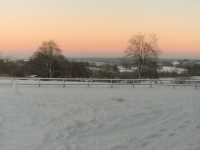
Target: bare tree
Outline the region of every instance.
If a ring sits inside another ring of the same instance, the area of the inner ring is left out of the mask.
[[[55,66],[57,62],[58,59],[62,57],[63,57],[61,53],[61,49],[58,46],[54,41],[46,41],[48,42],[43,42],[41,46],[39,47],[38,51],[35,52],[32,59],[39,63],[39,61],[41,65],[45,65],[45,67],[48,73],[48,77],[52,78],[55,72]]]
[[[49,56],[53,56],[60,55],[61,54],[61,50],[57,44],[55,43],[57,42],[51,41],[45,41],[47,42],[43,42],[41,46],[39,47],[38,52],[35,53],[41,53],[45,54]]]
[[[136,35],[135,35],[130,39],[128,49],[124,52],[128,55],[127,56],[132,58],[137,67],[137,70],[138,78],[153,76],[155,76],[156,73],[157,75],[157,62],[159,53],[160,53],[157,42],[158,40],[155,34],[152,34],[147,36],[144,34],[140,33]],[[154,75],[151,74],[153,73]]]

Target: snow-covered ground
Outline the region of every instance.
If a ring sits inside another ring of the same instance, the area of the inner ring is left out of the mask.
[[[187,72],[188,70],[184,68],[181,68],[173,66],[162,66],[164,67],[160,67],[162,68],[158,70],[158,72],[169,73],[174,73],[181,74]]]
[[[66,88],[52,87],[18,87],[0,86],[0,150],[200,150],[200,91],[190,87],[172,89],[168,87],[140,88],[117,87],[113,88],[98,87],[94,88],[84,87],[70,87]]]

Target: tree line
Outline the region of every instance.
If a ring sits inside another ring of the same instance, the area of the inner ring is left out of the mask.
[[[23,77],[36,77],[53,78],[73,77],[71,78],[81,77],[87,78],[90,76],[91,72],[88,67],[89,65],[88,63],[80,62],[71,62],[63,55],[61,50],[58,46],[54,41],[46,41],[48,42],[43,42],[41,46],[38,49],[29,59],[30,60],[17,60],[15,61],[7,59],[0,59],[0,72],[1,76]]]
[[[7,59],[0,58],[0,76],[23,77],[32,77],[55,78],[116,78],[157,78],[160,76],[177,76],[174,74],[167,74],[158,73],[158,69],[159,67],[158,63],[160,52],[158,44],[158,39],[155,34],[147,35],[140,33],[133,36],[129,41],[127,49],[125,50],[125,54],[128,59],[131,60],[131,66],[135,66],[136,70],[133,72],[120,72],[117,65],[112,65],[106,64],[102,65],[97,69],[95,64],[90,64],[86,62],[79,62],[69,61],[62,53],[62,51],[57,44],[53,41],[47,41],[42,43],[39,47],[28,60],[17,60],[15,61]],[[200,66],[197,65],[193,66],[186,66],[189,71],[187,75],[200,75]],[[94,69],[90,69],[93,67]]]

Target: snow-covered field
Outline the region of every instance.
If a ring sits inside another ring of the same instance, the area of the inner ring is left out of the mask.
[[[52,87],[18,87],[0,86],[0,150],[200,150],[200,91],[190,87],[172,89],[168,87],[140,88],[117,87],[113,88],[99,87],[94,88],[84,87],[70,87],[66,88]]]

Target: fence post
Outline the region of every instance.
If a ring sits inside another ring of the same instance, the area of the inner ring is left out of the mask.
[[[132,87],[135,88],[134,80],[132,80]]]
[[[38,87],[41,87],[40,78],[38,80]]]
[[[65,78],[63,81],[63,88],[67,87],[66,86],[65,83]]]
[[[12,78],[11,81],[11,87],[15,86],[14,85],[14,78]]]
[[[110,82],[111,84],[111,88],[113,88],[113,80],[111,78]]]
[[[198,86],[196,82],[195,85],[195,89],[198,89]]]
[[[90,80],[88,79],[87,83],[88,81],[88,87],[90,87]]]
[[[10,85],[14,88],[16,88],[16,83],[17,85],[16,80],[16,78],[12,78],[12,83],[11,84],[13,85]]]
[[[154,87],[153,86],[153,82],[154,81],[150,80],[150,88]]]

